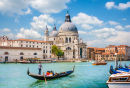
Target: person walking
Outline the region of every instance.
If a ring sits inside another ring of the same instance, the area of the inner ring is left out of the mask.
[[[40,61],[38,65],[39,73],[37,74],[41,75],[41,68],[42,66]]]

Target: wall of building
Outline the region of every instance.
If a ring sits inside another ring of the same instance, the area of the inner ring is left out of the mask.
[[[8,57],[8,61],[11,62],[15,61],[16,59],[20,61],[20,59],[21,57],[26,58],[41,58],[42,60],[43,56],[42,51],[37,49],[36,50],[30,49],[21,49],[23,48],[19,49],[12,49],[14,48],[10,49],[8,48],[2,49],[4,48],[1,49],[0,47],[0,61],[4,62],[5,61],[5,57]],[[24,55],[20,55],[21,51],[23,54]],[[37,53],[37,55],[34,55],[34,53]],[[4,52],[8,52],[8,54],[7,54]]]

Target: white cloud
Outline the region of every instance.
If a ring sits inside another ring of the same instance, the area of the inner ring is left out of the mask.
[[[30,8],[28,6],[30,2],[30,0],[18,0],[20,1],[14,0],[4,0],[0,1],[0,12],[2,12],[2,14],[6,14],[10,15],[17,14],[21,15],[30,14],[31,12]]]
[[[118,25],[119,23],[112,21],[107,22],[111,25]]]
[[[108,38],[112,36],[116,36],[117,34],[115,30],[116,29],[110,28],[101,28],[103,29],[93,30],[88,33],[91,35],[97,36],[95,37],[99,38],[104,39]]]
[[[105,6],[108,8],[106,9],[110,9],[114,7],[115,7],[115,2],[107,2]]]
[[[6,28],[5,28],[1,31],[6,32],[10,32],[10,29]]]
[[[78,31],[78,34],[85,34],[86,36],[87,32],[83,31]]]
[[[67,9],[68,8],[66,4],[70,2],[70,0],[1,0],[0,3],[0,12],[2,12],[2,14],[14,15],[17,14],[22,15],[31,14],[31,10],[32,12],[31,8],[33,8],[43,13],[57,13],[63,10],[63,9]]]
[[[11,33],[7,33],[9,34],[5,35],[9,37],[9,39],[14,39],[15,37],[15,35]]]
[[[95,27],[95,25],[99,26],[102,25],[103,21],[99,20],[98,18],[94,16],[90,16],[84,13],[80,13],[82,12],[78,13],[78,15],[73,17],[72,20],[72,22],[80,26],[81,28],[86,29],[92,29],[94,24]],[[90,25],[91,25],[91,26],[90,27]]]
[[[126,45],[130,45],[130,39],[129,38],[130,32],[120,31],[115,31],[117,35],[116,36],[112,36],[108,38],[104,39],[97,39],[89,41],[87,41],[88,47],[91,47],[89,46],[94,47],[105,47],[109,45],[122,45],[122,44]]]
[[[105,6],[108,8],[106,9],[110,9],[115,8],[119,10],[124,10],[130,7],[130,2],[125,3],[127,4],[123,3],[119,3],[119,5],[115,5],[115,2],[107,2]]]
[[[130,7],[130,2],[125,3],[127,4],[121,3],[118,4],[120,5],[116,7],[121,10],[122,10],[126,9]]]
[[[44,16],[42,13],[41,15],[37,17],[38,16],[34,16],[33,18],[33,22],[30,22],[30,23],[32,27],[32,29],[39,31],[43,31],[46,27],[47,26],[49,30],[53,28],[50,26],[49,27],[49,23],[52,24],[55,22],[54,18],[52,17],[48,14],[44,14]]]
[[[31,29],[29,29],[21,28],[20,31],[20,33],[17,33],[16,38],[21,38],[34,39],[42,39],[44,37],[38,33],[38,32]]]
[[[92,29],[94,27],[87,25],[89,24],[83,24],[82,23],[81,28],[86,29]]]
[[[130,25],[126,25],[125,28],[130,28]]]
[[[104,21],[100,21],[97,17],[93,16],[90,16],[84,13],[78,13],[78,15],[73,17],[72,19],[73,23],[78,24],[92,24],[96,25],[104,23],[102,22]]]
[[[130,45],[130,39],[129,38],[130,32],[120,31],[115,31],[117,32],[117,36],[113,36],[107,39],[106,41],[107,41],[114,44],[118,44],[119,46],[119,44]]]
[[[65,6],[67,5],[65,4],[70,2],[70,0],[34,0],[31,2],[31,6],[35,9],[43,13],[57,13],[64,9],[67,9],[69,7]]]
[[[116,29],[123,30],[124,28],[120,25],[119,25],[115,27]]]

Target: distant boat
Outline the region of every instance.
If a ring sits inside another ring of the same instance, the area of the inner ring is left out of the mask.
[[[128,72],[124,72],[122,73],[112,74],[109,78],[107,82],[106,82],[109,88],[130,88],[130,73]]]
[[[72,70],[67,71],[56,74],[58,75],[54,74],[54,76],[46,76],[46,74],[44,79],[44,75],[40,75],[31,73],[29,71],[29,67],[27,73],[30,77],[36,78],[34,79],[44,80],[45,78],[48,79],[53,79],[67,76],[73,73],[75,68],[75,65]]]
[[[108,63],[104,62],[96,62],[98,63],[94,62],[96,63],[92,63],[92,65],[106,65]]]
[[[24,61],[20,61],[20,63],[30,63],[30,61],[28,61],[22,60]]]
[[[81,60],[77,60],[74,62],[83,62]]]

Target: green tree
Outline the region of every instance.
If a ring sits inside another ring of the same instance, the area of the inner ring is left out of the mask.
[[[58,61],[59,59],[59,57],[64,55],[63,51],[59,49],[58,48],[56,45],[53,45],[52,48],[52,54],[53,52],[54,56],[58,56]]]

